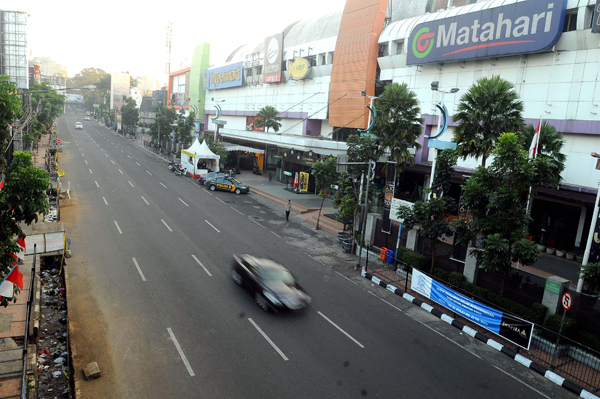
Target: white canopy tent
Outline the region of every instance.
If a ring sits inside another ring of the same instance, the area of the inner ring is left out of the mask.
[[[181,164],[193,178],[198,178],[206,173],[219,171],[219,164],[220,156],[213,153],[204,140],[201,145],[197,137],[193,144],[187,149],[181,149]]]

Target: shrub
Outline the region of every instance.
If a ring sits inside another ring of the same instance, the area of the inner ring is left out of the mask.
[[[462,286],[465,281],[465,277],[463,274],[456,272],[452,272],[451,274],[450,272],[448,279],[448,283],[456,287],[462,288]]]
[[[429,263],[429,259],[426,257],[412,250],[406,249],[401,260],[411,266],[419,270],[425,270]]]
[[[587,290],[590,294],[595,295],[600,294],[600,263],[589,263],[583,268],[582,277],[585,281]]]
[[[444,270],[439,268],[435,268],[434,272],[434,276],[438,278],[443,281],[448,281],[448,280],[450,273]]]
[[[576,322],[572,319],[568,317],[565,317],[564,324],[562,330],[562,335],[575,340],[578,334]],[[544,323],[544,327],[551,331],[557,333],[559,332],[562,319],[563,316],[558,314],[552,314],[554,315],[549,315]]]

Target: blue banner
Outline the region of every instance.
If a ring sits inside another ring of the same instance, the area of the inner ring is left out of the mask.
[[[533,324],[480,303],[453,290],[434,280],[430,277],[419,271],[413,268],[411,287],[414,291],[443,306],[455,313],[492,332],[526,349],[529,349],[533,328]]]
[[[503,6],[483,9],[473,12],[421,23],[414,27],[409,37],[407,53],[407,65],[418,65],[436,62],[440,63],[477,58],[485,58],[539,52],[552,47],[558,40],[562,32],[566,12],[567,0],[534,0],[513,3]]]
[[[232,64],[206,70],[204,74],[204,90],[212,90],[228,88],[242,86],[243,80],[243,62],[239,62]]]

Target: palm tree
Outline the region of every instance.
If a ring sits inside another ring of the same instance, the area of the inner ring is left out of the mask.
[[[458,155],[465,159],[469,156],[482,159],[482,166],[485,167],[486,161],[495,147],[498,139],[503,133],[511,132],[518,133],[523,128],[523,105],[514,89],[514,85],[498,76],[493,76],[490,78],[484,77],[480,79],[461,97],[457,112],[453,117],[459,124],[454,132]]]
[[[379,136],[381,144],[380,152],[389,151],[391,160],[396,161],[400,166],[414,164],[414,159],[408,150],[411,148],[421,148],[417,141],[422,132],[422,125],[423,121],[420,117],[421,112],[416,93],[409,89],[406,83],[399,84],[396,83],[386,86],[383,96],[379,99],[376,106],[377,112],[373,133]]]
[[[553,186],[558,186],[561,179],[560,175],[565,170],[566,155],[560,152],[565,144],[562,133],[558,132],[554,126],[544,121],[541,126],[539,136],[539,140],[537,153],[537,157],[546,158],[553,164],[557,173],[552,179],[551,178]],[[522,144],[525,149],[529,148],[537,127],[528,124],[523,130],[522,134],[519,135]]]
[[[280,122],[282,118],[278,116],[278,111],[272,106],[265,106],[260,110],[256,116],[255,121],[256,126],[260,128],[265,126],[268,133],[270,127],[276,132],[278,132],[282,125]]]

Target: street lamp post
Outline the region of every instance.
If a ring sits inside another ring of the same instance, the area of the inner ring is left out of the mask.
[[[431,82],[431,87],[432,91],[437,91],[442,93],[442,99],[440,103],[443,109],[444,103],[445,94],[455,94],[461,89],[457,88],[453,88],[448,91],[440,90],[438,81]],[[431,173],[429,183],[429,189],[431,189],[433,184],[435,174],[436,164],[438,153],[439,151],[436,147],[434,150],[434,159],[432,165]],[[436,137],[440,135],[441,127],[441,117],[442,116],[438,117],[437,126]],[[431,198],[432,192],[431,194],[431,190],[428,198]]]

